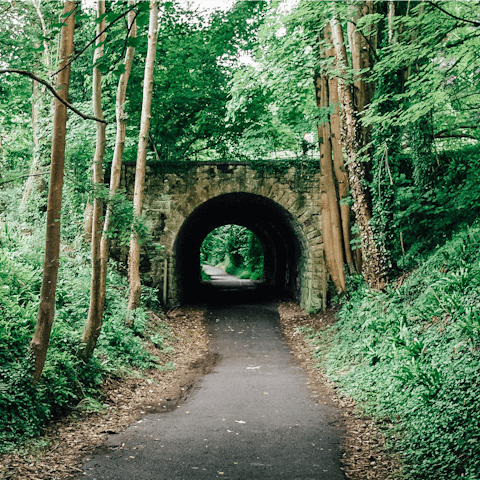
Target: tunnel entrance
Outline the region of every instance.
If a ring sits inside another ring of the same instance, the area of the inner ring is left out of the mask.
[[[258,238],[263,246],[264,258],[264,278],[263,287],[268,294],[283,298],[288,298],[300,302],[302,269],[306,259],[306,243],[295,219],[287,210],[275,202],[262,196],[248,193],[231,193],[218,196],[203,203],[192,212],[183,223],[176,238],[173,250],[174,264],[174,277],[179,303],[194,303],[204,300],[206,292],[203,285],[199,259],[202,242],[210,232],[218,227],[230,224],[240,225],[252,231]]]

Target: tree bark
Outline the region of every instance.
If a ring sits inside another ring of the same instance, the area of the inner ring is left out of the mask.
[[[341,135],[339,99],[337,78],[328,71],[328,67],[324,67],[321,76],[317,77],[315,81],[317,100],[317,106],[325,111],[331,111],[329,119],[322,124],[317,126],[320,143],[321,189],[322,209],[322,232],[324,239],[324,247],[327,269],[338,291],[346,291],[345,262],[352,274],[356,271],[350,243],[351,236],[350,229],[351,218],[350,206],[345,201],[349,194],[349,181],[343,158],[343,150],[341,142]],[[322,58],[335,58],[335,52],[332,41],[331,25],[327,25],[324,30],[325,45],[321,53]]]
[[[91,246],[92,266],[90,301],[86,326],[82,338],[81,356],[88,359],[93,353],[101,328],[103,316],[103,308],[100,304],[101,300],[101,256],[100,247],[103,223],[103,201],[98,191],[103,183],[103,159],[105,151],[106,137],[106,127],[104,123],[96,122],[96,147],[93,164],[93,182],[96,193],[93,205],[92,214]],[[97,24],[97,36],[94,58],[92,94],[94,116],[103,119],[103,114],[101,100],[101,73],[95,64],[103,55],[105,36],[103,32],[105,28],[105,22],[104,17],[101,22]],[[97,0],[97,19],[103,16],[105,12],[105,0]]]
[[[359,142],[366,140],[359,126],[352,92],[345,80],[348,61],[342,28],[334,14],[331,21],[337,68],[340,72],[338,83],[342,106],[342,144],[348,159],[349,178],[354,202],[353,208],[360,233],[362,245],[363,271],[366,281],[372,288],[381,289],[386,285],[386,264],[385,253],[381,245],[377,244],[371,224],[371,211],[369,206],[366,182],[365,162],[361,161],[359,153],[361,148],[366,145]],[[358,58],[353,61],[356,66],[360,63]]]
[[[341,140],[340,109],[338,91],[338,82],[336,77],[330,77],[328,83],[329,91],[330,105],[334,105],[334,110],[330,117],[333,160],[334,173],[337,181],[338,195],[340,206],[341,222],[342,226],[345,260],[349,268],[350,273],[355,273],[355,267],[350,241],[351,241],[351,232],[350,223],[351,211],[350,206],[346,201],[350,193],[350,185],[347,170],[344,163],[343,154],[343,150]]]
[[[344,261],[343,254],[343,245],[341,232],[338,199],[333,176],[332,155],[332,143],[330,127],[330,123],[327,121],[321,125],[317,125],[319,140],[320,138],[320,168],[321,174],[320,187],[322,206],[322,230],[325,258],[328,271],[338,291],[346,291],[345,280],[345,274],[343,268]],[[328,107],[328,79],[324,76],[316,78],[317,99],[319,102],[319,107]]]
[[[99,250],[100,262],[99,282],[96,301],[93,303],[96,310],[96,324],[88,322],[85,328],[82,339],[86,346],[83,353],[85,359],[92,355],[96,345],[103,321],[106,293],[107,273],[107,269],[109,257],[109,243],[108,232],[111,224],[112,214],[112,207],[110,202],[107,206],[101,237]],[[115,146],[111,170],[109,199],[112,200],[120,184],[120,179],[122,158],[126,134],[126,121],[125,110],[126,90],[135,52],[135,47],[127,47],[124,63],[125,67],[125,71],[121,74],[117,90],[116,107],[116,119],[117,125]],[[135,38],[136,34],[135,12],[133,10],[128,13],[128,28],[130,32],[130,37]],[[131,0],[128,6],[133,6],[135,2]]]
[[[84,218],[83,231],[84,229],[83,237],[86,243],[90,243],[92,239],[93,219],[93,215],[94,205],[88,199],[87,201],[84,213]],[[92,183],[95,183],[94,175],[92,172]]]
[[[395,9],[395,5],[394,0],[389,0],[388,9],[388,41],[390,44],[393,42],[394,34],[394,21],[396,14]]]
[[[125,109],[126,93],[136,47],[130,46],[127,48],[124,63],[125,67],[125,71],[121,74],[117,90],[116,103],[116,125],[117,123],[115,145],[111,169],[109,198],[111,202],[119,187],[121,176],[121,167],[126,135],[126,126],[127,126]],[[107,271],[107,266],[109,258],[109,239],[108,234],[111,224],[113,211],[110,202],[106,210],[104,225],[101,242],[102,287],[102,299],[101,304],[103,308],[105,300]],[[130,37],[135,38],[137,34],[136,16],[134,11],[130,11],[128,15],[128,26],[130,33]],[[129,0],[129,6],[135,5],[135,0]]]
[[[153,77],[158,29],[158,1],[154,0],[150,2],[150,11],[148,41],[147,54],[145,68],[140,132],[137,156],[135,180],[134,193],[134,213],[137,217],[141,215],[143,200],[143,195],[149,132],[150,124],[150,119],[151,103],[153,88]],[[129,280],[129,291],[128,310],[132,310],[138,308],[140,304],[141,289],[141,285],[139,269],[140,259],[140,246],[138,242],[138,234],[133,230],[130,245],[128,270]]]
[[[47,223],[45,256],[38,319],[30,347],[33,354],[35,363],[33,377],[36,382],[40,377],[45,363],[49,342],[51,329],[53,324],[55,307],[55,295],[58,275],[60,242],[60,215],[62,198],[65,152],[67,111],[66,105],[56,99],[55,107],[50,175],[47,209]],[[78,2],[66,0],[64,7],[64,13],[69,15],[64,20],[65,25],[62,30],[60,55],[61,65],[66,65],[73,51],[73,42],[75,19],[75,10]],[[70,76],[70,66],[60,72],[58,76],[59,95],[67,101]]]
[[[360,119],[367,105],[371,103],[374,93],[375,83],[368,81],[369,71],[373,63],[372,57],[374,53],[372,50],[376,44],[376,33],[374,32],[367,36],[365,36],[356,29],[356,22],[364,16],[369,15],[374,13],[374,8],[372,0],[356,2],[356,7],[357,11],[353,22],[348,22],[347,27],[350,31],[349,36],[352,62],[352,66],[355,73],[355,78],[352,91],[353,95],[353,105],[358,118]],[[371,128],[363,126],[362,122],[357,122],[357,137],[360,147],[368,145],[370,140]]]

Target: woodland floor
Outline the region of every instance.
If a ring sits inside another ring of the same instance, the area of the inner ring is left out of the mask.
[[[168,373],[151,370],[138,377],[108,380],[104,387],[103,396],[104,411],[88,413],[74,410],[70,415],[48,427],[42,442],[37,442],[39,446],[24,454],[12,454],[0,456],[0,479],[35,480],[69,479],[81,472],[82,459],[106,441],[107,435],[120,432],[147,413],[152,413],[174,409],[186,399],[196,380],[210,371],[216,359],[209,352],[209,337],[203,312],[197,309],[176,309],[166,316],[177,342],[173,344],[176,352],[162,358],[164,362],[174,361],[177,370]],[[320,369],[313,368],[318,361],[311,358],[310,348],[296,331],[296,326],[308,326],[318,330],[334,324],[334,311],[309,316],[294,303],[282,303],[279,308],[281,331],[299,363],[308,373],[311,388],[315,391],[320,401],[332,402],[342,409],[343,451],[343,467],[348,478],[352,480],[384,480],[400,469],[397,460],[383,450],[383,437],[370,418],[361,416],[356,408],[355,401],[341,395],[334,385],[327,380]]]

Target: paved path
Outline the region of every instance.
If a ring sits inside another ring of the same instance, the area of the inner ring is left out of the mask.
[[[336,429],[338,410],[331,406],[314,403],[304,372],[295,364],[293,356],[281,339],[278,329],[278,315],[275,303],[207,308],[207,315],[211,323],[212,349],[220,358],[212,373],[200,380],[198,387],[184,404],[172,412],[148,415],[121,434],[111,436],[105,453],[94,456],[84,464],[84,469],[91,479],[139,480],[168,479],[291,479],[340,480],[345,478],[340,468],[339,433]]]
[[[224,270],[220,268],[207,265],[201,265],[205,273],[210,276],[210,282],[212,286],[218,289],[228,290],[231,289],[238,289],[245,290],[255,288],[258,283],[248,279],[240,279],[232,275],[227,274]]]

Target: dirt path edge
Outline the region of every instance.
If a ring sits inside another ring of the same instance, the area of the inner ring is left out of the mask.
[[[0,456],[0,480],[66,480],[83,471],[81,467],[84,458],[102,445],[110,434],[119,433],[146,414],[169,411],[178,407],[193,391],[199,378],[211,371],[218,358],[209,351],[209,336],[203,311],[195,308],[183,308],[170,311],[163,320],[172,328],[172,343],[175,351],[161,359],[162,363],[173,362],[176,367],[174,371],[164,372],[153,370],[138,372],[137,376],[107,379],[104,385],[98,411],[73,410],[69,415],[49,425],[42,437],[36,439],[30,446],[20,447],[22,452]]]

